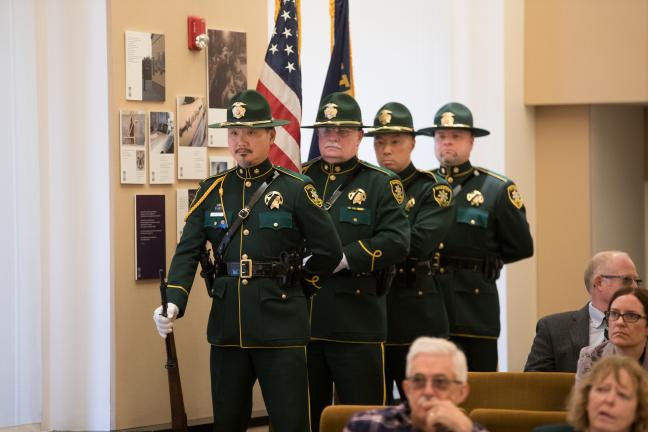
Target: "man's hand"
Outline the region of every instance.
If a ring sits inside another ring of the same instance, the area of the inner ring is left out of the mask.
[[[457,432],[471,432],[473,424],[469,417],[458,407],[452,401],[433,398],[424,402],[426,405],[427,410],[425,431],[432,432],[436,431],[436,426],[441,425],[450,430]]]
[[[172,303],[167,303],[167,315],[166,317],[162,315],[162,305],[156,308],[153,313],[153,319],[155,322],[157,330],[161,337],[166,338],[167,335],[173,331],[173,324],[179,313],[179,309],[178,306]]]

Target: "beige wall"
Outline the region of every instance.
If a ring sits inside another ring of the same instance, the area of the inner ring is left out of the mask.
[[[113,244],[112,252],[115,295],[115,379],[113,393],[117,429],[166,423],[170,421],[164,346],[151,319],[152,311],[160,301],[157,281],[134,281],[134,237],[133,204],[135,194],[164,194],[166,198],[166,237],[168,266],[176,244],[175,189],[195,187],[198,182],[180,181],[173,185],[119,185],[119,122],[118,113],[120,109],[150,111],[157,110],[176,111],[176,95],[206,95],[205,51],[188,51],[186,16],[193,15],[204,17],[209,28],[247,32],[248,68],[248,87],[255,87],[267,42],[267,2],[263,0],[246,1],[244,9],[237,1],[197,0],[113,0],[108,2],[108,26],[110,94],[110,121],[112,206]],[[198,276],[189,304],[187,314],[176,326],[176,340],[186,408],[190,420],[211,417],[211,406],[208,359],[209,346],[206,340],[206,322],[210,301]],[[166,100],[162,102],[140,102],[126,101],[124,95],[124,34],[126,30],[164,33],[166,45]],[[224,149],[208,151],[224,153]]]
[[[582,272],[591,252],[591,218],[590,205],[592,192],[590,186],[590,115],[588,106],[570,106],[566,107],[536,107],[536,130],[537,208],[536,255],[538,266],[538,287],[537,292],[538,316],[581,307],[587,296],[582,280]]]
[[[537,215],[536,256],[538,265],[537,316],[580,307],[587,298],[582,279],[582,271],[592,253],[604,249],[623,249],[632,255],[641,274],[646,270],[645,209],[645,177],[646,117],[644,105],[648,103],[648,3],[644,0],[625,0],[621,3],[602,0],[525,0],[525,102],[536,107],[536,157]]]
[[[592,251],[597,252],[602,250],[619,249],[628,252],[635,262],[639,275],[645,275],[644,226],[644,123],[644,108],[639,106],[615,106],[591,106],[591,182],[592,198],[591,205],[592,227]]]
[[[525,102],[532,105],[550,105],[643,102],[648,101],[648,3],[644,0],[623,0],[619,1],[599,0],[526,0],[525,53],[526,90]]]

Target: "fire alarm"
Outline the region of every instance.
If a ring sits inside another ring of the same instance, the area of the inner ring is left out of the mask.
[[[187,20],[188,32],[188,48],[191,50],[200,50],[204,49],[207,45],[208,37],[206,31],[205,19],[200,17],[194,16],[188,16]]]

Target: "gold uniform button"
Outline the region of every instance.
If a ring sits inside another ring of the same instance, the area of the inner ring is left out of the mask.
[[[248,236],[250,231],[248,229],[244,229],[243,231],[243,235],[247,236],[247,234]]]
[[[248,259],[248,255],[247,254],[243,254],[241,257],[241,259]]]
[[[330,169],[329,168],[329,167],[326,163],[324,166],[325,171],[326,170]]]
[[[239,174],[243,174],[243,169],[239,169],[238,172]]]
[[[400,272],[398,273],[404,273],[404,269],[402,268],[401,267],[398,271]]]
[[[273,225],[273,227],[278,227],[279,224],[276,222],[274,222]]]
[[[337,165],[334,169],[335,172],[340,172],[341,168],[338,166]]]
[[[248,279],[242,279],[241,282],[241,284],[246,285],[248,284]]]
[[[442,242],[440,243],[439,244],[438,249],[440,250],[444,249],[444,243]]]
[[[351,219],[354,221],[352,222],[356,222],[359,220],[355,217]]]
[[[254,174],[259,174],[259,172],[260,172],[258,168],[257,168],[255,169],[254,170]]]
[[[475,294],[479,294],[480,291],[479,288],[475,288],[474,291]]]
[[[439,270],[439,271],[441,274],[445,273],[445,268],[443,267],[442,266]]]
[[[356,292],[357,296],[358,295],[361,293],[360,289],[357,289]]]
[[[414,267],[413,267],[409,270],[413,273],[417,272],[416,271],[416,268]]]
[[[287,297],[288,296],[284,293],[282,293],[281,297],[282,299],[286,299]]]
[[[458,167],[454,167],[453,169],[453,173],[455,174],[459,172],[459,168]]]
[[[336,176],[334,175],[330,175],[329,178],[332,182],[333,181],[336,179]]]
[[[451,177],[447,177],[447,179],[446,179],[448,183],[453,183],[454,179]]]
[[[418,291],[418,295],[421,296],[423,295],[423,292],[422,291]]]
[[[252,183],[250,181],[246,181],[245,184],[245,186],[249,188],[250,186],[251,188]]]
[[[471,219],[470,222],[471,225],[475,225],[476,221],[473,219]]]

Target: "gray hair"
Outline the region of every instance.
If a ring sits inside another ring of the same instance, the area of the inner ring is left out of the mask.
[[[594,276],[598,273],[603,266],[614,258],[618,256],[624,256],[630,259],[629,255],[625,252],[614,250],[608,251],[603,251],[596,254],[591,258],[585,270],[584,275],[584,280],[585,286],[588,292],[591,292],[592,285]]]
[[[413,360],[417,355],[424,354],[439,356],[444,356],[451,357],[456,379],[464,383],[467,381],[467,365],[466,358],[463,352],[453,343],[444,339],[428,337],[418,337],[412,344],[407,355],[406,372],[408,376],[411,375],[411,364]]]

